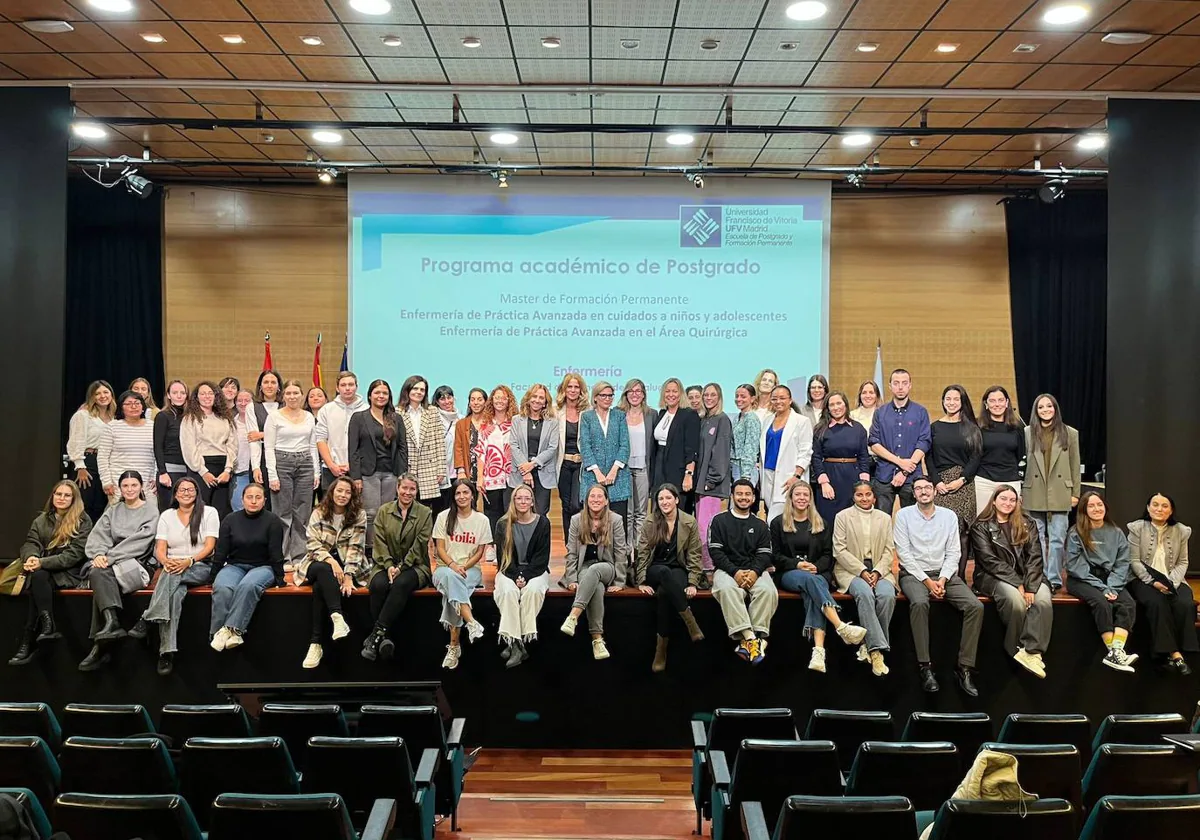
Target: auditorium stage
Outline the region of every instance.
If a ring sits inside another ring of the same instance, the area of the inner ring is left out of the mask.
[[[942,690],[929,696],[919,690],[905,601],[898,603],[891,634],[890,676],[878,680],[834,634],[828,638],[828,674],[807,671],[810,645],[802,636],[803,608],[798,597],[784,593],[774,621],[766,662],[754,667],[735,657],[716,603],[707,592],[695,598],[694,611],[707,639],[693,646],[679,622],[672,631],[667,672],[652,674],[655,628],[653,600],[633,590],[607,596],[606,639],[612,658],[594,662],[583,619],[573,639],[558,631],[571,605],[571,595],[554,584],[539,619],[540,639],[531,646],[532,660],[506,671],[497,643],[498,614],[488,589],[477,591],[472,603],[488,634],[476,644],[466,644],[459,669],[445,672],[440,666],[448,636],[438,623],[441,599],[433,589],[418,592],[395,629],[397,659],[389,663],[368,663],[358,654],[370,619],[365,593],[349,598],[344,612],[355,632],[337,644],[326,642],[324,662],[312,672],[300,668],[309,640],[311,597],[308,589],[273,590],[264,596],[242,649],[217,654],[206,645],[210,598],[205,589],[185,601],[175,673],[164,679],[155,674],[156,650],[129,639],[117,643],[111,667],[88,675],[75,668],[89,648],[90,593],[64,594],[56,600],[63,640],[45,645],[33,664],[18,669],[3,664],[15,649],[26,606],[23,599],[0,598],[0,700],[45,701],[59,709],[68,702],[141,702],[154,712],[165,703],[222,701],[219,683],[440,680],[456,716],[467,717],[466,742],[491,747],[579,749],[677,749],[690,747],[689,718],[719,706],[789,706],[802,721],[812,708],[887,709],[900,721],[914,710],[987,710],[997,723],[1010,712],[1082,712],[1094,721],[1114,712],[1178,712],[1190,718],[1200,695],[1200,673],[1187,678],[1160,674],[1148,662],[1143,626],[1135,627],[1130,649],[1144,655],[1135,675],[1122,674],[1100,666],[1101,645],[1087,609],[1072,598],[1057,598],[1053,638],[1046,658],[1048,680],[1038,680],[1001,654],[1002,626],[993,607],[987,606],[979,651],[979,699],[966,698],[951,677],[960,630],[959,616],[947,605],[933,605],[932,620],[933,654]],[[149,600],[149,592],[127,597],[126,627]],[[845,615],[854,620],[853,604],[842,601]]]

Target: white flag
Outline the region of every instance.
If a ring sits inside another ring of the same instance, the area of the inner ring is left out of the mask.
[[[877,348],[874,372],[874,380],[878,387],[881,394],[883,393],[883,369],[882,348],[881,341],[877,340]]]

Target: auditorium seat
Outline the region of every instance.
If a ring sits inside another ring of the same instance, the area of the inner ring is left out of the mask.
[[[711,795],[712,779],[709,769],[709,751],[721,751],[736,760],[736,752],[741,742],[748,738],[768,740],[797,740],[797,735],[792,710],[785,708],[743,709],[737,708],[716,708],[707,730],[701,720],[691,720],[693,741],[692,758],[692,790],[697,822],[696,834],[701,834],[703,818],[711,818]]]
[[[211,828],[206,840],[245,840],[249,838],[286,838],[290,840],[384,840],[431,840],[432,835],[411,835],[388,832],[392,803],[381,801],[361,836],[354,830],[347,807],[341,797],[335,794],[292,795],[267,797],[242,794],[223,794],[213,803]]]
[[[62,733],[60,725],[52,709],[46,703],[35,702],[31,703],[0,703],[0,736],[36,735],[43,739],[52,752],[56,754],[62,743]]]
[[[107,795],[80,793],[64,793],[55,801],[53,822],[56,830],[65,833],[73,840],[128,840],[133,837],[148,840],[201,840],[201,831],[186,800],[177,794],[150,795]]]
[[[1158,797],[1106,796],[1100,799],[1093,808],[1080,835],[1080,840],[1124,840],[1128,838],[1200,838],[1200,795]]]
[[[263,705],[258,722],[258,735],[263,736],[277,736],[283,739],[297,768],[303,768],[309,738],[316,736],[349,737],[348,727],[340,706],[333,704],[312,704],[268,703]]]
[[[905,796],[917,811],[935,811],[953,795],[963,776],[960,759],[956,746],[949,742],[893,742],[867,741],[860,746],[846,783],[845,795],[858,797]]]
[[[249,721],[241,706],[236,704],[202,705],[169,704],[163,706],[159,721],[158,732],[167,739],[169,749],[178,753],[189,738],[198,737],[223,738],[242,738],[252,736]]]
[[[180,761],[180,790],[191,806],[200,825],[207,826],[211,804],[218,795],[224,793],[240,793],[269,795],[296,794],[300,792],[299,777],[283,740],[277,736],[235,739],[193,738],[185,742]]]
[[[1016,744],[997,742],[987,742],[980,748],[1013,755],[1017,760],[1017,775],[1021,788],[1041,798],[1056,798],[1065,800],[1071,803],[1082,821],[1083,805],[1081,782],[1082,768],[1079,751],[1074,744]]]
[[[43,805],[35,794],[27,788],[15,787],[0,787],[0,796],[9,796],[15,800],[18,807],[23,808],[30,817],[34,829],[37,835],[37,840],[49,840],[52,830]],[[50,806],[51,802],[47,801],[46,807]]]
[[[982,712],[944,713],[936,712],[913,712],[906,724],[901,740],[908,742],[924,741],[931,742],[949,741],[958,747],[961,768],[965,769],[972,763],[980,745],[993,738],[990,717]]]
[[[814,709],[808,720],[804,736],[805,740],[830,740],[837,746],[840,765],[843,771],[849,771],[861,744],[867,741],[891,741],[894,736],[892,713],[885,711],[849,711],[825,709]]]
[[[426,831],[432,834],[435,818],[434,774],[440,758],[438,750],[428,749],[417,755],[418,763],[415,772],[403,739],[390,737],[346,738],[321,736],[310,739],[306,766],[302,778],[302,790],[308,794],[337,793],[345,802],[355,826],[365,825],[376,800],[396,800],[396,821],[402,836],[423,836]]]
[[[363,737],[399,737],[403,739],[411,757],[420,756],[425,750],[435,749],[441,757],[435,775],[435,800],[436,813],[451,816],[451,830],[457,831],[458,804],[463,790],[465,770],[465,749],[463,745],[463,735],[466,723],[466,718],[452,718],[448,732],[437,706],[411,706],[363,705],[356,734]]]
[[[1043,799],[1025,802],[1011,802],[951,799],[942,805],[935,818],[929,840],[1067,840],[1075,836],[1075,813],[1070,803],[1060,799]]]
[[[157,737],[114,739],[73,736],[65,740],[59,759],[62,777],[61,787],[63,791],[100,794],[133,794],[146,795],[178,793],[178,785],[172,761],[162,740]]]
[[[1085,808],[1090,808],[1101,798],[1108,795],[1133,796],[1165,796],[1188,794],[1196,779],[1195,757],[1171,745],[1164,744],[1104,744],[1095,753],[1083,778],[1082,791]]]
[[[65,706],[62,723],[64,736],[68,737],[77,735],[81,736],[105,738],[124,738],[151,734],[155,733],[149,714],[141,704],[104,705],[98,704],[72,704]]]
[[[47,810],[61,788],[61,775],[59,765],[44,740],[37,736],[1,736],[0,741],[0,787],[16,787],[30,789]]]
[[[1080,761],[1085,763],[1090,760],[1092,734],[1088,718],[1081,714],[1035,714],[1013,713],[1005,719],[997,740],[1006,744],[1073,744],[1079,752]]]
[[[1187,733],[1187,723],[1181,714],[1174,713],[1169,714],[1110,714],[1101,722],[1092,744],[1093,755],[1104,744],[1161,744],[1163,735]]]
[[[814,838],[849,837],[864,840],[916,840],[918,835],[913,805],[905,797],[835,797],[791,796],[783,804],[777,816],[767,817],[760,802],[744,802],[741,809],[741,821],[746,840],[810,840]]]
[[[747,801],[760,801],[767,812],[776,811],[790,795],[837,796],[842,793],[841,775],[836,747],[832,741],[743,739],[735,757],[720,750],[710,750],[709,759],[713,781],[711,837],[715,840],[742,840],[742,830],[738,816],[741,804]]]

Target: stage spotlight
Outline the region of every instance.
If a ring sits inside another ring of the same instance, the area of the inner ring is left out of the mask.
[[[144,199],[150,196],[154,188],[154,184],[146,178],[137,174],[135,169],[124,176],[125,185],[128,192],[140,198]]]
[[[497,187],[500,189],[507,189],[509,186],[509,172],[506,170],[493,171],[492,176],[497,182]]]
[[[847,181],[852,187],[859,188],[862,186],[864,179],[862,175],[858,173],[851,173],[846,176]]]
[[[1052,204],[1065,196],[1065,181],[1057,179],[1048,182],[1037,190],[1037,197],[1043,203],[1048,204]]]
[[[327,168],[320,169],[317,176],[320,183],[327,185],[332,184],[338,175],[338,171],[334,168],[328,166]]]
[[[701,172],[686,172],[684,174],[686,179],[697,189],[703,189],[705,184],[704,177]]]

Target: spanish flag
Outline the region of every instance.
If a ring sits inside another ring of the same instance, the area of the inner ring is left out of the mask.
[[[317,339],[314,352],[312,379],[313,387],[319,387],[323,388],[323,378],[320,359],[321,351],[322,336],[319,332]]]
[[[273,369],[273,365],[270,342],[270,335],[267,331],[264,338],[265,345],[263,365],[262,370],[267,371]]]

